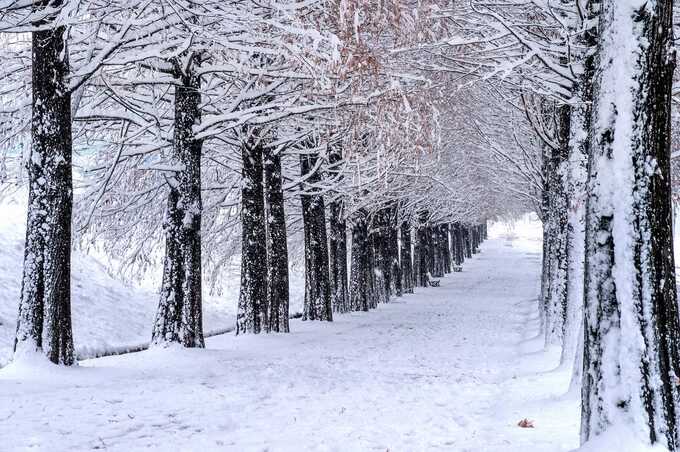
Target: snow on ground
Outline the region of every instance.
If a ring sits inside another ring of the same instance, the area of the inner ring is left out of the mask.
[[[578,396],[565,394],[569,380],[569,371],[555,371],[560,354],[542,351],[536,309],[541,250],[527,225],[517,224],[513,230],[501,225],[490,230],[495,237],[484,244],[481,253],[465,263],[463,272],[446,277],[439,288],[422,289],[370,312],[337,316],[333,323],[293,321],[289,335],[221,336],[210,339],[206,350],[163,349],[85,361],[77,368],[18,368],[11,364],[0,372],[0,450],[53,450],[272,451],[454,451],[541,452],[570,450],[578,446]],[[534,428],[521,428],[516,424],[525,417],[533,422]]]

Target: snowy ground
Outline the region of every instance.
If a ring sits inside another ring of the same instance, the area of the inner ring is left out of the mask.
[[[538,334],[536,300],[540,262],[540,242],[511,234],[500,226],[493,231],[497,237],[483,244],[483,252],[464,264],[464,272],[445,277],[440,288],[422,289],[370,312],[338,316],[333,324],[292,321],[292,334],[249,337],[219,336],[209,340],[207,350],[157,350],[87,361],[74,369],[6,367],[0,371],[0,450],[74,450],[251,451],[420,451],[424,450],[530,452],[570,450],[578,446],[578,395],[565,396],[570,371],[554,370],[560,356],[554,351],[543,352]],[[536,428],[519,428],[516,423],[527,417]]]

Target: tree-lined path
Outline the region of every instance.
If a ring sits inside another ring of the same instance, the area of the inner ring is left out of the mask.
[[[564,397],[571,370],[553,371],[559,361],[559,350],[542,351],[536,305],[540,276],[540,253],[526,242],[497,237],[484,243],[479,254],[466,262],[463,272],[448,275],[438,288],[417,288],[415,294],[393,299],[372,312],[338,315],[331,324],[295,320],[289,335],[224,335],[207,340],[207,349],[170,348],[88,361],[73,369],[43,364],[44,373],[15,366],[0,374],[0,437],[5,450],[139,450],[150,446],[158,450],[321,451],[373,450],[406,451],[438,450],[473,451],[566,451],[578,446],[578,395]],[[527,417],[536,428],[520,428],[516,423]]]

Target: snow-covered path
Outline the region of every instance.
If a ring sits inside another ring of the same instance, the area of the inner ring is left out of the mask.
[[[334,451],[552,451],[569,450],[578,446],[576,397],[563,395],[568,383],[568,370],[552,371],[559,359],[554,351],[541,351],[535,300],[538,288],[539,254],[501,238],[485,242],[482,253],[465,263],[464,272],[445,277],[440,288],[422,289],[370,312],[338,316],[332,324],[294,321],[291,334],[250,337],[221,336],[211,339],[206,350],[157,350],[89,361],[74,369],[40,368],[40,372],[12,366],[0,371],[0,450],[133,450]],[[518,428],[517,422],[525,417],[535,421],[534,429]]]

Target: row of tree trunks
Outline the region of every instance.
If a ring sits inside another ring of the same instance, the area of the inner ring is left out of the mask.
[[[431,225],[421,223],[427,218],[423,215],[420,226],[416,230],[416,237],[414,263],[414,285],[422,287],[428,286],[431,277],[439,278],[453,271],[454,264],[457,267],[461,266],[466,258],[472,258],[473,252],[478,252],[481,244],[485,237],[485,224],[467,226],[459,223]]]
[[[281,151],[267,145],[275,140],[271,134],[258,129],[246,126],[243,130],[242,153],[242,174],[243,178],[241,218],[242,232],[241,282],[237,318],[237,334],[268,332],[289,332],[289,274],[286,219],[282,178]]]
[[[582,3],[583,23],[573,26],[582,52],[583,70],[574,89],[572,106],[551,103],[547,123],[553,124],[554,140],[546,145],[543,167],[544,185],[541,216],[544,226],[543,263],[540,310],[547,344],[562,344],[562,363],[575,362],[575,382],[581,382],[581,440],[583,444],[603,435],[627,431],[635,438],[635,444],[658,444],[663,450],[680,451],[680,385],[680,330],[673,250],[670,159],[670,119],[675,53],[673,49],[673,2],[665,0],[654,2],[623,2],[616,0],[588,0]]]

